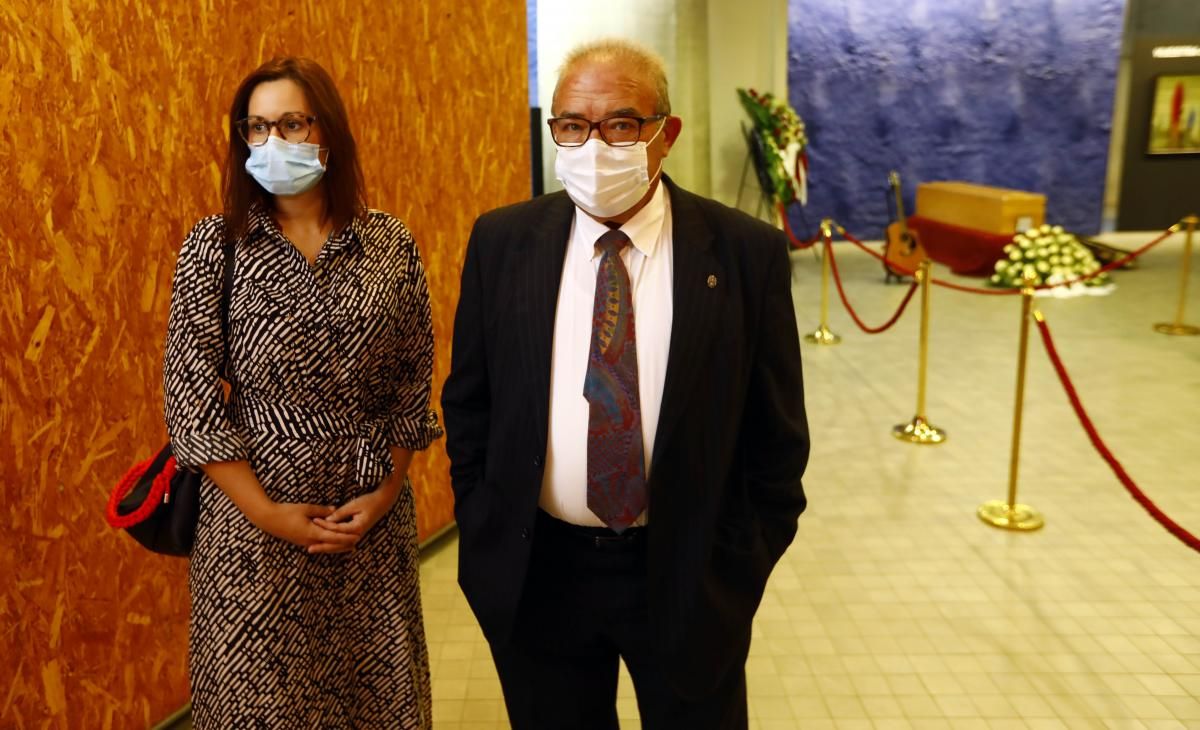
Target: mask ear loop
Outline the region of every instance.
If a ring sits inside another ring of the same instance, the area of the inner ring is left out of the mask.
[[[664,116],[662,120],[659,128],[651,138],[645,142],[647,150],[649,146],[665,128],[668,116]],[[650,183],[653,184],[653,182],[659,178],[665,161],[665,154],[660,160],[659,165],[654,174],[650,176]]]

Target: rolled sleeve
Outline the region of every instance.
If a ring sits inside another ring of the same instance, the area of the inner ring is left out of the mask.
[[[227,428],[212,432],[192,431],[171,438],[172,450],[178,465],[194,470],[206,464],[218,462],[243,461],[248,459],[247,449],[240,433],[234,429]]]
[[[424,449],[444,434],[437,415],[430,407],[434,346],[431,306],[426,276],[417,247],[413,243],[403,290],[405,313],[401,329],[401,351],[397,358],[389,381],[392,389],[383,425],[389,445],[415,451]]]
[[[199,221],[185,240],[176,263],[163,365],[164,409],[167,428],[175,458],[180,466],[194,470],[207,463],[246,460],[246,444],[240,432],[228,417],[220,371],[226,344],[223,339],[220,312],[223,270],[223,224],[220,217],[215,216]]]
[[[435,440],[444,434],[436,412],[430,410],[425,413],[424,418],[413,419],[403,416],[391,419],[387,425],[389,444],[414,451],[425,449]]]

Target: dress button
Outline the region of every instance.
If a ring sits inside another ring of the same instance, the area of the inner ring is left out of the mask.
[[[540,468],[542,465],[542,456],[535,456],[533,460],[533,466]]]
[[[530,533],[528,528],[522,528],[521,535],[522,539],[527,540],[530,538]]]

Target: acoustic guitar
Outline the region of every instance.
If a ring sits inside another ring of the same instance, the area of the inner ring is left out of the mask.
[[[916,233],[909,228],[902,198],[900,177],[897,171],[891,171],[889,175],[889,186],[894,197],[897,220],[887,226],[884,253],[884,268],[887,279],[900,278],[916,270],[927,255]]]

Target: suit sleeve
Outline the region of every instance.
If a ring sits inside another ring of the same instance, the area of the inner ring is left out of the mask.
[[[772,560],[779,559],[795,536],[798,518],[807,505],[801,480],[808,460],[810,445],[804,401],[801,355],[791,288],[790,262],[786,245],[771,238],[758,344],[752,366],[743,434],[746,453],[746,477],[749,497],[759,518]]]
[[[481,223],[477,220],[468,243],[460,286],[460,294],[453,331],[451,370],[443,389],[442,402],[447,439],[446,446],[451,463],[450,471],[452,486],[457,498],[461,497],[483,478],[489,430],[491,401],[484,324],[482,276],[478,241],[482,238]]]

